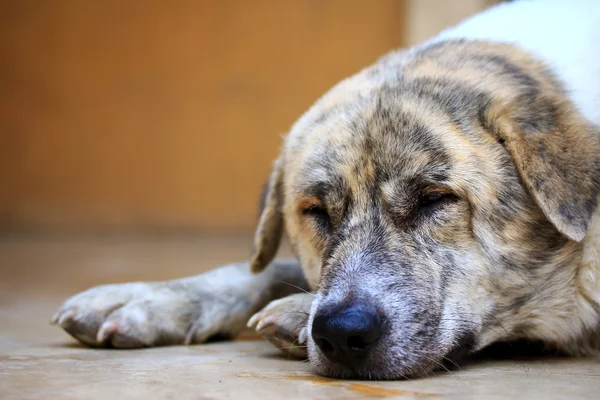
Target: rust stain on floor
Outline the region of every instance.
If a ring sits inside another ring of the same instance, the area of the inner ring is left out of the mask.
[[[292,380],[307,381],[315,385],[332,386],[342,387],[348,390],[365,396],[377,398],[383,398],[404,396],[421,397],[439,397],[443,395],[436,393],[427,393],[388,388],[373,385],[354,383],[317,376],[309,375],[273,375],[253,373],[239,373],[237,377],[248,378],[273,379],[287,379]]]
[[[319,385],[336,386],[342,386],[348,383],[347,382],[336,380],[331,379],[318,376],[306,375],[273,375],[253,373],[240,373],[236,375],[239,377],[246,378],[276,379],[285,379],[301,381],[308,381],[311,383]]]
[[[385,388],[376,386],[361,384],[350,384],[346,389],[360,393],[367,396],[374,397],[384,398],[385,397],[406,396],[421,397],[438,397],[442,395],[435,393],[426,393],[397,389]]]

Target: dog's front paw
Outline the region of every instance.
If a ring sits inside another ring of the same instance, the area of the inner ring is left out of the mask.
[[[253,316],[248,320],[248,327],[254,327],[264,337],[285,353],[300,358],[306,358],[307,354],[306,345],[305,345],[308,332],[307,325],[313,295],[308,293],[299,293],[277,300],[273,301]]]
[[[94,347],[134,348],[163,345],[201,343],[213,335],[233,336],[242,329],[247,312],[239,308],[233,298],[209,291],[190,290],[183,285],[173,282],[133,283],[99,286],[83,292],[68,299],[51,319],[51,323],[58,325],[77,340]]]
[[[130,348],[147,346],[151,344],[149,339],[152,334],[148,330],[148,323],[141,320],[147,319],[147,313],[141,310],[135,299],[147,298],[154,290],[149,283],[129,283],[127,284],[102,285],[80,293],[68,299],[52,317],[51,323],[61,327],[72,336],[85,344],[96,347],[101,346],[109,346]]]

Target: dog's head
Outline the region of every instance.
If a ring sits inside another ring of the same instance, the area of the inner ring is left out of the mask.
[[[478,349],[494,341],[533,337],[557,344],[582,334],[575,324],[576,266],[590,220],[596,209],[600,183],[600,134],[576,110],[542,65],[510,47],[473,42],[446,42],[403,54],[393,54],[335,87],[295,124],[272,171],[256,236],[253,270],[259,271],[274,257],[281,234],[285,231],[316,293],[309,322],[309,358],[321,374],[342,377],[394,378],[424,374],[461,352]]]

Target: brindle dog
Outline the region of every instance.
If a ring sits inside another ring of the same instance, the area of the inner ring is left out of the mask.
[[[426,374],[457,354],[476,351],[492,343],[520,339],[538,340],[572,355],[595,355],[600,343],[600,217],[598,202],[600,187],[600,132],[598,128],[599,73],[584,85],[561,69],[560,58],[535,47],[536,40],[507,44],[491,36],[472,34],[478,22],[491,32],[497,19],[505,30],[506,14],[528,13],[519,3],[498,8],[413,50],[393,53],[333,88],[294,125],[268,180],[251,262],[223,267],[195,277],[160,283],[134,283],[96,287],[68,299],[52,320],[86,345],[125,348],[203,342],[215,335],[236,336],[248,322],[274,343],[302,357],[307,354],[317,373],[330,376],[392,379]],[[273,260],[282,234],[287,233],[298,260]],[[541,34],[550,34],[555,25],[547,15],[547,29]],[[599,61],[589,57],[590,64],[600,72]]]

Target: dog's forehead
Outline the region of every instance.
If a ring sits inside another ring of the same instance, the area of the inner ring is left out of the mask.
[[[315,108],[292,135],[293,146],[288,146],[288,158],[292,160],[292,179],[300,192],[316,187],[331,186],[350,181],[372,182],[377,181],[383,184],[389,181],[406,180],[421,178],[437,181],[445,180],[452,162],[451,149],[447,148],[443,135],[451,135],[440,115],[404,104],[402,94],[393,88],[379,87],[367,93],[355,94],[344,102],[329,108]]]

